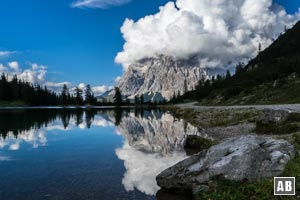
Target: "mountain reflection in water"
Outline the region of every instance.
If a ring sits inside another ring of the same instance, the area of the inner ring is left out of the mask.
[[[22,145],[29,145],[33,148],[45,147],[52,142],[47,140],[49,134],[69,132],[72,133],[73,130],[78,129],[83,131],[96,127],[113,127],[115,134],[123,137],[123,144],[118,147],[113,147],[118,158],[124,162],[125,172],[121,181],[125,190],[129,192],[137,190],[149,196],[155,195],[159,188],[156,184],[155,178],[160,172],[169,167],[182,160],[187,156],[182,146],[187,135],[199,135],[198,129],[180,119],[176,119],[169,113],[159,109],[152,110],[138,109],[54,109],[21,109],[17,110],[0,110],[0,163],[13,161],[15,159],[4,154],[4,150],[9,151],[13,151],[22,150]]]

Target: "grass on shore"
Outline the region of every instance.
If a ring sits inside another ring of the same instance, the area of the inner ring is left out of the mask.
[[[253,123],[257,117],[261,115],[262,111],[254,109],[214,109],[202,110],[198,111],[193,109],[184,109],[171,107],[170,109],[169,109],[176,118],[182,119],[188,122],[197,127],[201,128],[220,127],[224,127],[237,125],[243,123]]]
[[[255,132],[261,134],[275,134],[280,135],[284,134],[285,135],[298,132],[300,131],[300,114],[298,113],[291,113],[284,121],[277,123],[268,123],[256,122],[256,127]]]

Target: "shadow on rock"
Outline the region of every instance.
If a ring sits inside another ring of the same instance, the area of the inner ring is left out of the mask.
[[[160,189],[156,194],[156,196],[157,200],[194,200],[194,198],[191,192],[186,191],[177,192],[179,191],[172,190]]]

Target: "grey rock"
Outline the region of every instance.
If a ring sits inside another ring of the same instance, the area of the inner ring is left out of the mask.
[[[196,186],[206,184],[214,177],[217,176],[230,180],[237,181],[242,181],[246,180],[250,182],[254,182],[266,178],[268,178],[280,175],[283,171],[288,161],[296,156],[294,146],[283,140],[276,140],[268,137],[248,135],[232,139],[212,147],[186,159],[167,169],[156,177],[157,183],[160,187],[167,189],[180,189],[193,191]]]
[[[285,120],[289,116],[291,112],[284,110],[280,110],[266,109],[265,111],[264,109],[262,116],[260,116],[257,120],[257,122],[264,124],[275,123],[279,123]]]
[[[179,61],[167,56],[157,56],[159,57],[144,59],[130,65],[128,69],[119,81],[118,86],[124,95],[129,96],[132,100],[136,96],[140,96],[146,94],[154,94],[158,93],[167,100],[168,100],[172,97],[174,93],[177,95],[179,91],[182,95],[185,91],[185,90],[189,91],[195,88],[201,78],[209,78],[206,69],[200,67],[198,62]]]

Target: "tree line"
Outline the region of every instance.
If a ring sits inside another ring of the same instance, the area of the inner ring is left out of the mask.
[[[91,86],[89,84],[83,89],[76,87],[71,91],[66,84],[64,84],[60,93],[56,93],[50,90],[45,86],[43,87],[38,84],[34,84],[18,79],[17,75],[14,75],[9,81],[8,74],[2,73],[0,80],[0,103],[4,104],[14,102],[17,104],[24,104],[30,106],[68,106],[77,105],[81,106],[85,105],[102,106],[118,106],[141,105],[155,105],[163,102],[144,102],[144,95],[136,96],[132,101],[126,97],[122,95],[121,90],[117,87],[114,88],[114,95],[111,102],[106,101],[98,102],[96,97],[92,90]]]
[[[165,104],[168,102],[164,99],[160,101],[156,101],[158,100],[152,101],[154,102],[148,100],[148,101],[144,99],[144,95],[143,94],[139,95],[136,95],[132,101],[125,96],[123,96],[121,90],[117,87],[115,87],[114,90],[113,105],[118,106],[128,106],[132,105],[136,106],[151,105],[160,105]]]
[[[46,86],[42,87],[42,86],[38,84],[34,84],[25,81],[17,79],[17,75],[14,75],[10,81],[6,73],[2,73],[0,80],[0,102],[21,102],[29,106],[46,106],[69,105],[83,105],[87,104],[96,105],[97,101],[92,90],[90,85],[87,85],[84,91],[77,87],[76,87],[72,95],[66,84],[64,85],[61,93],[57,94],[53,91],[49,90]]]
[[[145,108],[136,107],[132,108],[127,107],[127,108],[118,109],[118,108],[113,109],[109,108],[105,109],[92,109],[94,108],[86,109],[79,108],[73,109],[36,109],[30,110],[26,109],[13,113],[7,110],[3,110],[0,114],[0,124],[1,128],[0,133],[0,139],[3,138],[4,140],[8,137],[11,132],[16,139],[21,134],[27,131],[34,129],[40,129],[44,127],[47,127],[55,121],[60,121],[64,129],[67,129],[72,121],[74,122],[74,125],[78,126],[83,123],[85,124],[88,129],[92,126],[96,115],[101,115],[109,116],[112,121],[117,127],[122,122],[122,118],[129,115],[129,113],[133,113],[137,117],[144,118],[144,112],[148,112],[153,111],[158,113],[163,112],[161,109]]]

